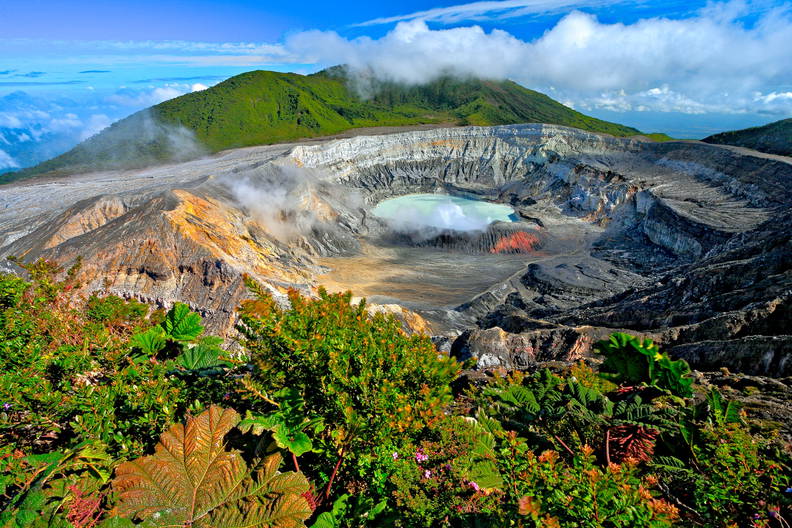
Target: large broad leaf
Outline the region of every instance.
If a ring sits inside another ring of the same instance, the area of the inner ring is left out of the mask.
[[[624,333],[613,333],[608,341],[600,341],[595,345],[595,349],[607,357],[600,367],[600,374],[611,381],[633,385],[644,383],[666,390],[677,396],[685,398],[692,396],[692,388],[693,380],[690,376],[691,371],[689,365],[684,360],[673,360],[666,354],[660,352],[656,344],[647,339],[642,340]]]
[[[132,346],[140,350],[145,356],[154,356],[165,347],[167,338],[161,326],[155,326],[144,332],[139,334],[135,334],[131,339]]]
[[[186,350],[180,355],[175,360],[176,365],[186,370],[195,371],[218,371],[225,367],[231,366],[230,362],[220,359],[224,351],[215,344],[213,340],[203,340],[200,343]]]
[[[648,347],[652,342],[646,342],[647,347],[642,346],[641,341],[628,334],[618,332],[611,335],[608,340],[599,341],[595,346],[595,350],[607,357],[600,368],[601,374],[607,377],[610,373],[612,381],[619,383],[636,384],[649,381],[650,374],[649,369],[651,365],[649,356],[653,353]]]
[[[394,519],[382,519],[380,515],[388,509],[387,498],[377,503],[371,499],[361,494],[354,495],[344,494],[334,502],[331,511],[320,514],[310,528],[326,528],[361,527],[394,526]]]
[[[188,420],[185,426],[178,424],[163,434],[153,455],[121,464],[116,471],[113,487],[118,494],[118,504],[114,512],[125,517],[135,517],[145,520],[148,526],[186,526],[212,528],[253,527],[300,527],[311,514],[311,509],[302,494],[309,489],[308,483],[303,475],[298,473],[279,473],[280,454],[268,456],[253,473],[249,471],[239,452],[226,450],[223,442],[224,436],[239,422],[239,415],[234,411],[213,406],[199,416]]]
[[[656,365],[651,382],[656,386],[670,390],[674,394],[681,397],[690,397],[694,394],[692,388],[693,382],[689,365],[683,360],[672,360],[666,354],[662,354],[656,361]]]
[[[308,435],[302,431],[314,423],[310,421],[306,421],[296,426],[292,427],[284,420],[283,414],[279,413],[275,413],[265,416],[259,416],[253,415],[248,411],[246,417],[240,422],[239,429],[243,432],[251,432],[256,435],[260,435],[265,431],[269,431],[273,433],[273,439],[279,448],[288,450],[296,456],[300,456],[313,449],[313,444]]]
[[[320,417],[308,418],[304,410],[305,402],[300,393],[292,388],[284,388],[273,395],[278,410],[266,416],[254,416],[249,411],[238,427],[244,432],[251,431],[258,436],[265,431],[273,432],[273,438],[279,448],[288,450],[296,456],[300,456],[314,448],[309,435],[304,431],[311,430],[317,432],[324,429],[323,421]]]
[[[192,341],[198,338],[204,330],[201,317],[196,313],[192,312],[186,304],[180,303],[176,303],[168,312],[165,319],[162,324],[168,337],[176,341]]]
[[[273,434],[273,438],[280,449],[287,449],[296,456],[300,456],[313,449],[313,445],[308,435],[301,431],[290,431],[284,428],[278,428]]]
[[[311,528],[340,528],[344,519],[347,515],[347,513],[350,508],[348,503],[350,498],[349,494],[344,494],[335,501],[331,511],[320,514],[317,518]]]

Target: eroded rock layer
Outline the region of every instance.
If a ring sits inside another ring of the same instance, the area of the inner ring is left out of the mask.
[[[238,302],[245,294],[241,276],[248,273],[266,284],[276,295],[291,286],[310,292],[321,284],[367,296],[397,314],[414,328],[425,331],[428,324],[455,355],[478,357],[481,367],[529,368],[541,360],[572,359],[587,354],[593,342],[617,328],[657,338],[673,353],[704,369],[725,366],[752,374],[792,376],[792,163],[785,159],[694,142],[655,143],[636,139],[619,139],[556,126],[524,125],[485,128],[463,127],[232,151],[211,159],[141,171],[85,175],[0,188],[0,253],[30,258],[47,257],[67,263],[82,255],[84,287],[147,300],[164,306],[181,299],[203,313],[213,331],[230,332]],[[399,242],[390,225],[370,214],[373,206],[384,198],[425,192],[439,192],[512,205],[521,221],[463,240],[452,233],[407,244]],[[536,235],[537,244],[510,238]]]

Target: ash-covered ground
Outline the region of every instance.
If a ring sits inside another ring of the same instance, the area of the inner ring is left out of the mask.
[[[378,304],[398,304],[417,312],[431,322],[437,333],[461,331],[476,324],[477,311],[469,309],[476,304],[476,299],[492,290],[515,288],[527,293],[519,281],[532,267],[540,264],[577,282],[579,286],[599,289],[603,272],[577,267],[591,252],[593,244],[602,237],[604,228],[581,219],[562,215],[555,206],[522,206],[516,221],[509,223],[497,222],[487,227],[462,231],[450,229],[406,230],[392,227],[388,222],[377,234],[362,237],[360,251],[353,255],[320,258],[316,261],[327,268],[327,272],[318,275],[317,280],[330,291],[351,291]],[[619,289],[633,285],[641,277],[624,274]],[[616,282],[620,278],[613,276],[608,279]]]

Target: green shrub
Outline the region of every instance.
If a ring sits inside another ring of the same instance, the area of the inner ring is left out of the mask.
[[[629,464],[601,466],[596,463],[592,448],[585,446],[566,463],[556,451],[545,451],[537,456],[516,434],[506,435],[498,460],[506,480],[503,510],[491,513],[495,518],[512,524],[522,522],[524,526],[597,528],[606,527],[658,527],[671,526],[678,516],[678,510],[660,497],[658,491],[652,491],[657,481],[648,477],[641,477],[636,466]]]
[[[695,464],[694,478],[696,510],[708,521],[725,524],[741,517],[752,510],[756,512],[762,511],[766,501],[776,495],[775,491],[788,484],[788,475],[784,478],[778,465],[763,459],[760,453],[760,444],[750,435],[746,429],[736,424],[707,426],[702,430],[701,441],[694,446]]]
[[[381,457],[395,489],[393,493],[401,522],[398,526],[436,526],[440,519],[454,520],[465,524],[482,518],[484,513],[500,507],[498,499],[505,482],[498,471],[495,436],[477,423],[458,416],[449,416],[421,442],[410,443]]]
[[[594,348],[599,352],[607,357],[600,369],[601,373],[608,374],[611,381],[633,385],[644,383],[668,390],[673,394],[680,397],[689,397],[693,395],[692,386],[693,381],[690,375],[690,368],[684,360],[673,360],[665,353],[660,353],[658,346],[648,339],[642,340],[624,333],[613,333],[609,339],[598,342]]]
[[[59,526],[68,510],[49,511],[50,505],[74,502],[83,506],[105,501],[108,478],[118,458],[139,456],[152,447],[160,433],[183,416],[187,409],[199,410],[206,404],[221,401],[234,382],[221,376],[206,376],[204,370],[190,370],[181,356],[208,348],[217,353],[218,340],[199,337],[192,342],[174,342],[167,353],[175,353],[175,360],[164,354],[144,354],[130,343],[156,325],[146,317],[148,306],[112,296],[84,299],[75,293],[74,271],[61,278],[62,270],[50,263],[40,261],[24,266],[32,280],[24,281],[12,275],[0,275],[0,291],[7,292],[0,316],[0,470],[0,510],[6,510],[8,523],[25,523],[26,511],[48,512],[42,525]],[[194,323],[196,315],[181,315]],[[86,462],[88,456],[100,458]],[[176,309],[166,319],[176,316]]]
[[[285,389],[295,391],[303,403],[299,407],[300,418],[291,422],[322,420],[323,430],[303,431],[310,434],[317,467],[317,479],[332,481],[333,468],[344,460],[346,465],[354,465],[361,455],[369,453],[379,445],[391,443],[418,433],[439,421],[451,399],[450,383],[457,376],[458,368],[454,360],[439,357],[428,337],[407,335],[393,317],[380,314],[369,316],[364,303],[350,304],[351,294],[330,294],[320,289],[319,299],[307,299],[293,291],[289,293],[290,308],[282,310],[270,296],[251,283],[256,299],[242,304],[240,332],[245,336],[244,345],[250,354],[254,369],[243,381],[244,393],[256,398],[255,415],[275,415],[284,409],[283,400],[277,401]],[[355,469],[348,468],[345,479],[357,478]]]
[[[427,337],[406,335],[392,317],[367,314],[365,303],[351,304],[349,294],[306,299],[292,291],[287,310],[250,282],[257,298],[242,304],[240,327],[251,363],[242,365],[223,350],[220,338],[205,335],[201,319],[184,304],[149,314],[146,305],[112,296],[80,298],[75,267],[65,273],[51,262],[24,264],[30,280],[0,274],[0,527],[131,528],[131,516],[147,525],[173,521],[194,526],[232,522],[300,526],[312,514],[315,528],[563,526],[781,526],[790,509],[790,454],[763,437],[740,406],[713,389],[694,400],[687,365],[662,355],[652,343],[617,334],[599,348],[607,355],[602,374],[580,364],[560,374],[546,370],[497,376],[452,398],[450,386],[459,369],[454,360],[439,357]],[[276,469],[284,455],[297,472],[283,477]],[[205,491],[223,501],[200,501],[198,496]],[[272,521],[273,511],[284,512],[284,523]],[[162,433],[162,442],[153,456],[137,458],[151,452]],[[229,476],[244,488],[229,488]],[[207,481],[191,468],[206,469]],[[116,493],[109,487],[116,470]],[[203,515],[191,511],[200,502]],[[205,462],[212,457],[223,469]]]

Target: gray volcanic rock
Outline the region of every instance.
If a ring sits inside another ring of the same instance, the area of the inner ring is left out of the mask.
[[[695,142],[656,143],[640,139],[621,139],[550,125],[449,128],[231,151],[214,158],[147,170],[79,176],[0,187],[0,254],[55,258],[67,263],[83,255],[86,288],[140,298],[165,306],[180,299],[208,316],[210,329],[226,333],[232,327],[235,306],[245,294],[241,275],[253,275],[277,295],[292,286],[310,292],[321,283],[362,294],[381,304],[401,304],[429,320],[438,334],[460,335],[454,352],[478,357],[482,367],[532,368],[538,361],[575,359],[587,353],[594,341],[616,329],[650,336],[697,367],[723,366],[773,376],[789,375],[792,280],[792,163],[786,159]],[[386,198],[421,192],[438,192],[512,205],[522,220],[491,236],[522,230],[541,238],[541,248],[514,255],[465,252],[452,233],[442,237],[444,247],[405,247],[391,241],[389,224],[371,215],[372,206]]]
[[[510,333],[498,327],[488,328],[461,336],[461,343],[452,350],[453,355],[461,360],[475,358],[479,369],[503,368],[509,370],[522,370],[535,369],[540,363],[559,360],[574,361],[583,358],[595,342],[606,337],[609,332],[604,330],[591,327],[573,328],[558,327],[550,329],[529,331],[518,333]]]
[[[790,209],[792,205],[792,166],[787,161],[689,142],[654,143],[610,138],[549,126],[451,130],[429,134],[402,134],[379,139],[357,138],[344,144],[295,149],[293,153],[302,163],[330,168],[342,182],[360,189],[373,201],[408,192],[444,192],[530,205],[520,208],[520,214],[547,219],[548,209],[606,227],[589,246],[582,240],[567,252],[551,259],[529,264],[521,275],[497,285],[457,309],[475,317],[482,330],[465,338],[485,363],[517,366],[531,363],[522,351],[527,338],[535,349],[555,349],[558,357],[572,357],[576,340],[560,345],[557,337],[559,330],[591,325],[607,330],[621,329],[642,333],[684,352],[694,365],[728,364],[729,353],[694,354],[696,342],[731,341],[749,335],[777,336],[792,333],[788,302],[792,281],[788,270],[792,259]],[[786,371],[768,365],[785,365],[789,352],[784,340],[746,341],[748,359],[738,361],[743,371],[779,375]],[[505,337],[492,328],[509,330],[517,336]],[[759,359],[771,353],[778,356],[774,363]]]

